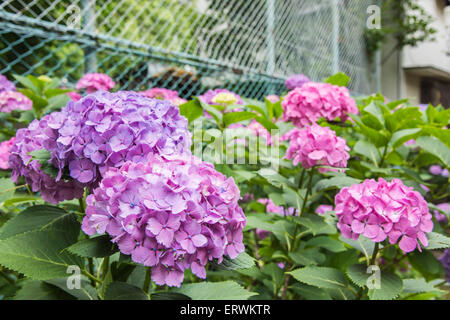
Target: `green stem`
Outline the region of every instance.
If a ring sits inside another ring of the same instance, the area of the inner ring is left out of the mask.
[[[102,281],[96,277],[92,275],[92,274],[85,270],[84,270],[81,272],[91,280],[91,282],[98,283],[102,283]]]
[[[102,266],[102,272],[101,279],[104,280],[106,276],[107,272],[108,274],[109,264],[109,257],[105,257],[102,262],[101,268]]]
[[[312,180],[314,173],[314,166],[309,173],[310,175],[307,190],[305,197],[300,214],[300,216],[303,215],[304,211],[306,207],[307,200],[312,188]]]
[[[151,276],[151,268],[147,267],[146,268],[145,278],[144,281],[143,290],[147,295],[149,292]]]

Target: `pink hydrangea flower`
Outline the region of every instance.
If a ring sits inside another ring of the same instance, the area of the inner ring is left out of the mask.
[[[28,110],[32,109],[32,101],[27,97],[20,92],[12,91],[5,91],[0,93],[0,112],[10,112],[14,110]]]
[[[107,75],[102,73],[87,73],[77,82],[76,89],[79,90],[85,89],[87,93],[92,93],[96,91],[101,90],[109,91],[115,86],[115,82]]]
[[[271,145],[272,143],[272,138],[268,130],[256,120],[252,120],[248,126],[246,127],[249,129],[257,136],[259,137],[263,137],[265,140],[267,145]]]
[[[9,81],[6,77],[1,74],[0,75],[0,92],[11,91],[16,91],[16,88],[13,82]]]
[[[346,144],[345,139],[336,136],[335,132],[327,127],[322,127],[316,124],[305,127],[301,129],[295,128],[283,135],[281,141],[289,141],[289,146],[285,158],[292,160],[294,165],[301,163],[304,169],[308,169],[314,166],[321,165],[342,168],[347,167],[347,161],[351,156],[347,153],[350,149]],[[335,169],[323,168],[319,168],[319,172],[325,172]]]
[[[118,246],[121,252],[130,256],[133,261],[152,268],[152,279],[157,285],[180,286],[184,277],[184,270],[190,268],[193,273],[202,279],[206,277],[205,267],[208,261],[217,260],[220,264],[225,254],[234,259],[244,250],[242,230],[246,222],[245,216],[238,204],[240,192],[233,180],[216,171],[213,166],[192,156],[169,156],[150,155],[146,162],[138,163],[127,162],[120,168],[110,168],[105,174],[99,185],[87,199],[86,215],[82,224],[82,229],[87,235],[107,233]]]
[[[333,211],[333,206],[331,205],[322,205],[324,204],[320,205],[316,208],[315,213],[320,214],[325,214],[326,212]]]
[[[390,183],[381,178],[377,181],[372,179],[363,181],[363,183],[344,188],[335,196],[335,213],[339,220],[337,226],[344,237],[356,240],[361,235],[375,242],[382,242],[388,238],[391,244],[399,243],[400,249],[406,253],[417,249],[421,251],[420,242],[425,248],[428,244],[426,233],[432,232],[433,226],[432,218],[426,202],[419,192],[415,191],[410,187],[405,186],[400,179],[393,179]]]
[[[142,92],[140,92],[146,96],[146,97],[151,98],[155,98],[163,100],[167,100],[171,102],[173,104],[177,106],[187,102],[186,100],[179,97],[177,91],[175,91],[163,88],[153,88]]]
[[[314,123],[321,117],[331,121],[339,117],[344,122],[348,119],[348,113],[358,113],[355,101],[351,97],[349,91],[346,87],[341,87],[325,83],[310,82],[305,84],[301,88],[297,88],[289,92],[282,102],[282,106],[284,110],[283,117],[285,121],[292,121],[297,126],[302,127],[306,125]]]
[[[3,170],[9,169],[8,159],[10,154],[10,151],[15,142],[16,138],[14,137],[10,138],[12,139],[6,141],[0,142],[0,169],[5,169]]]

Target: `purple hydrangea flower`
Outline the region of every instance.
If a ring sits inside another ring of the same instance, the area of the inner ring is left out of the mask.
[[[305,84],[311,81],[308,77],[303,74],[297,74],[287,78],[285,81],[285,85],[288,90],[293,90],[293,89],[302,87]]]
[[[0,94],[1,92],[12,91],[16,91],[16,88],[13,82],[9,81],[6,77],[1,74],[0,75]]]
[[[29,152],[49,148],[55,146],[56,131],[48,126],[49,116],[45,116],[40,120],[35,120],[31,122],[28,128],[19,129],[16,134],[16,140],[11,148],[8,163],[12,171],[11,177],[14,182],[18,182],[20,176],[24,177],[26,183],[31,186],[33,192],[40,192],[43,199],[51,203],[56,204],[61,201],[76,198],[82,198],[84,190],[82,183],[73,180],[69,180],[61,178],[57,181],[52,177],[41,170],[41,165],[37,160],[33,160]]]
[[[446,249],[442,255],[440,256],[439,260],[443,266],[445,270],[446,274],[446,279],[450,284],[450,249]]]
[[[69,101],[66,107],[60,112],[52,113],[49,118],[49,125],[57,131],[57,142],[51,152],[61,175],[67,167],[72,178],[91,187],[95,187],[102,174],[110,167],[119,167],[127,161],[145,161],[146,156],[151,153],[170,155],[175,154],[190,153],[191,135],[187,128],[187,120],[179,114],[178,108],[167,101],[147,98],[140,94],[131,92],[124,92],[110,93],[103,90],[83,97],[79,102]]]
[[[99,185],[87,199],[86,215],[83,220],[82,229],[87,235],[107,233],[118,246],[122,253],[129,254],[134,262],[152,267],[152,279],[157,285],[180,286],[184,277],[184,270],[190,268],[194,274],[201,278],[207,277],[205,267],[208,261],[215,259],[220,263],[225,255],[235,258],[239,253],[244,251],[242,230],[246,222],[243,212],[238,203],[240,196],[239,191],[232,178],[227,178],[212,166],[190,155],[176,156],[170,157],[150,154],[147,161],[138,163],[126,162],[120,169],[112,167],[107,170]]]

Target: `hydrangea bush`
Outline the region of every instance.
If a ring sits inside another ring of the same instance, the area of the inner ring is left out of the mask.
[[[86,74],[73,89],[47,77],[15,76],[17,85],[5,77],[0,78],[0,102],[0,121],[3,127],[0,137],[0,299],[22,299],[42,293],[51,298],[88,299],[172,299],[206,297],[228,299],[423,299],[447,299],[449,292],[449,184],[450,150],[448,130],[450,112],[441,106],[415,106],[405,100],[388,102],[379,94],[354,98],[347,88],[350,79],[340,72],[322,82],[312,81],[302,74],[286,79],[287,93],[271,92],[261,101],[242,96],[224,88],[212,89],[187,101],[169,88],[142,88],[138,91],[114,91],[115,81],[105,74]],[[73,291],[60,283],[73,270],[80,270],[82,290]],[[379,270],[381,283],[372,283],[371,270]]]

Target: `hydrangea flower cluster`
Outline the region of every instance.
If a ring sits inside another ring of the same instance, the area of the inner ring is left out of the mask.
[[[222,97],[220,96],[229,97],[226,102],[228,103],[226,104],[233,104],[242,105],[244,104],[242,98],[237,94],[226,89],[212,89],[214,90],[209,90],[205,93],[204,94],[199,96],[198,98],[203,102],[212,105],[224,105],[224,103],[220,101],[217,100],[217,96]],[[223,94],[227,94],[226,96]]]
[[[110,93],[106,91],[99,91],[84,97],[78,102],[69,101],[65,108],[60,112],[55,112],[50,115],[48,122],[49,127],[55,130],[56,139],[49,137],[48,148],[59,169],[58,180],[68,168],[70,178],[94,188],[103,173],[110,167],[119,167],[127,161],[140,162],[145,160],[148,154],[152,153],[169,155],[190,152],[191,136],[187,128],[187,120],[179,114],[178,108],[167,101],[147,98],[140,94],[132,92],[124,92]]]
[[[297,74],[287,78],[285,81],[285,85],[288,90],[293,90],[293,89],[302,87],[305,84],[312,81],[305,75],[303,74]]]
[[[347,167],[347,161],[351,156],[347,153],[350,149],[346,144],[345,139],[337,136],[334,131],[327,127],[322,127],[316,124],[302,128],[303,129],[295,128],[284,134],[281,139],[283,141],[289,141],[289,146],[286,153],[285,158],[292,160],[294,165],[301,163],[303,168],[307,169],[319,165],[343,168]],[[328,168],[319,168],[319,172],[323,172],[335,170]]]
[[[176,91],[171,90],[163,88],[153,88],[148,90],[140,92],[143,94],[147,97],[149,98],[153,98],[170,101],[174,105],[178,106],[188,101],[185,100],[178,96],[178,92]]]
[[[346,121],[348,117],[347,113],[358,113],[355,101],[351,97],[349,91],[346,87],[341,87],[325,83],[310,82],[305,84],[301,88],[297,88],[289,92],[283,100],[282,105],[284,112],[283,117],[285,121],[292,121],[297,126],[301,127],[315,122],[321,117],[331,121],[339,117],[342,121]]]
[[[87,73],[77,82],[76,89],[79,90],[85,89],[86,93],[92,93],[101,90],[110,91],[115,85],[115,83],[108,75],[100,73]]]
[[[8,140],[0,142],[0,169],[5,169],[3,170],[9,169],[8,159],[10,154],[10,151],[16,139],[17,138],[13,137],[9,140]]]
[[[450,283],[450,249],[446,249],[443,254],[439,257],[439,260],[444,268],[445,269],[446,277],[447,282]]]
[[[391,244],[399,243],[400,249],[405,253],[421,249],[419,242],[424,246],[428,245],[427,233],[432,231],[433,227],[432,217],[430,213],[426,202],[419,192],[415,191],[410,187],[405,186],[400,179],[393,179],[390,183],[381,178],[377,181],[372,179],[366,180],[362,183],[343,188],[335,197],[335,213],[339,220],[337,226],[344,237],[356,240],[362,235],[375,242],[381,242],[388,238]]]
[[[145,163],[125,163],[120,169],[110,168],[106,173],[98,188],[87,199],[87,211],[81,228],[87,235],[108,233],[123,254],[130,254],[133,261],[152,268],[152,279],[157,285],[180,286],[184,277],[184,270],[189,268],[200,278],[206,278],[205,264],[216,258],[220,264],[225,254],[234,259],[244,250],[242,229],[245,225],[246,220],[242,210],[238,205],[239,191],[233,180],[216,171],[213,166],[192,156],[174,157],[164,157],[151,155]]]
[[[30,110],[32,107],[32,101],[27,97],[21,93],[14,91],[4,91],[0,93],[0,112],[10,112],[14,110]]]
[[[46,115],[40,120],[33,120],[28,127],[19,129],[16,133],[16,138],[13,145],[10,150],[10,154],[8,164],[12,170],[11,179],[17,183],[20,176],[24,177],[26,183],[31,186],[33,192],[40,192],[43,199],[48,202],[55,204],[64,200],[70,200],[74,198],[82,198],[84,190],[82,183],[72,180],[67,181],[62,179],[58,181],[43,171],[38,160],[33,160],[29,152],[48,148],[49,137],[56,137],[56,131],[49,127],[48,123],[50,115]]]
[[[0,75],[0,94],[1,92],[10,91],[16,91],[16,88],[13,82],[9,81],[6,77],[1,74]]]

